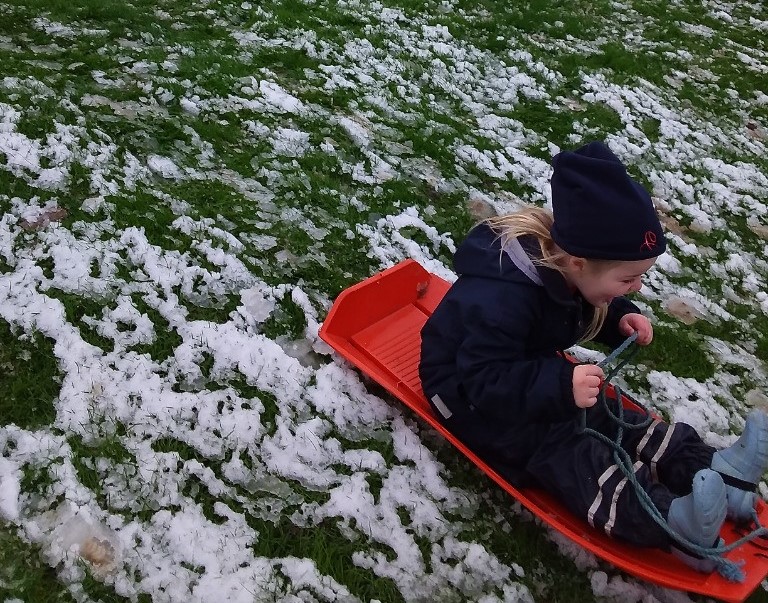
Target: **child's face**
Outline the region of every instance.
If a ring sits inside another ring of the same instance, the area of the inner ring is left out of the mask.
[[[601,307],[610,303],[613,298],[634,292],[639,291],[642,285],[641,278],[655,263],[656,258],[636,261],[600,262],[589,261],[579,258],[572,258],[566,278],[572,286],[579,290],[584,299],[594,306]]]

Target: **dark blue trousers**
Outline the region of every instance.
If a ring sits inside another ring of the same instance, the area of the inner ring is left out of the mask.
[[[669,538],[642,506],[633,485],[616,465],[612,448],[607,444],[581,431],[578,423],[556,424],[550,429],[541,445],[526,464],[526,470],[544,488],[565,504],[573,513],[614,537],[638,546],[668,548]],[[693,476],[699,470],[710,466],[715,449],[705,444],[693,428],[685,423],[670,424],[656,420],[647,427],[639,429],[624,429],[621,447],[632,457],[634,476],[666,519],[672,499],[691,493]],[[587,411],[587,426],[615,440],[617,426],[599,403]],[[646,415],[625,410],[624,421],[639,425],[646,421]]]

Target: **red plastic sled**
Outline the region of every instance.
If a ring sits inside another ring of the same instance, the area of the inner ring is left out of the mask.
[[[468,449],[438,422],[422,391],[418,373],[421,328],[449,287],[448,282],[428,272],[414,260],[407,260],[344,291],[338,297],[320,331],[320,337],[340,354],[402,401],[445,437],[500,486],[546,523],[592,553],[634,576],[665,587],[701,594],[728,602],[743,602],[768,574],[768,541],[749,543],[729,553],[727,558],[744,562],[745,580],[740,583],[728,582],[717,573],[703,574],[690,569],[672,555],[657,549],[642,549],[624,544],[607,536],[571,514],[558,501],[536,488],[516,489]],[[728,544],[741,536],[728,521],[720,534]],[[761,502],[758,510],[761,524],[768,525],[768,506]]]

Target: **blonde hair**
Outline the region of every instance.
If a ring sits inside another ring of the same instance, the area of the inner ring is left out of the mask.
[[[564,261],[572,256],[557,246],[551,238],[550,231],[554,221],[552,213],[546,209],[535,207],[530,207],[511,214],[489,218],[485,221],[498,236],[503,246],[511,239],[524,235],[533,235],[537,240],[541,250],[541,258],[531,258],[534,263],[557,271],[565,276]],[[595,307],[592,320],[581,339],[579,343],[588,341],[594,338],[603,326],[607,313],[607,307]],[[590,263],[597,265],[607,263],[602,261],[586,260]]]

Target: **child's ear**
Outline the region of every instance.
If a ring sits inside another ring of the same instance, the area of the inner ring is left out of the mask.
[[[586,259],[574,256],[569,256],[567,261],[569,269],[574,272],[581,272],[586,268]]]

